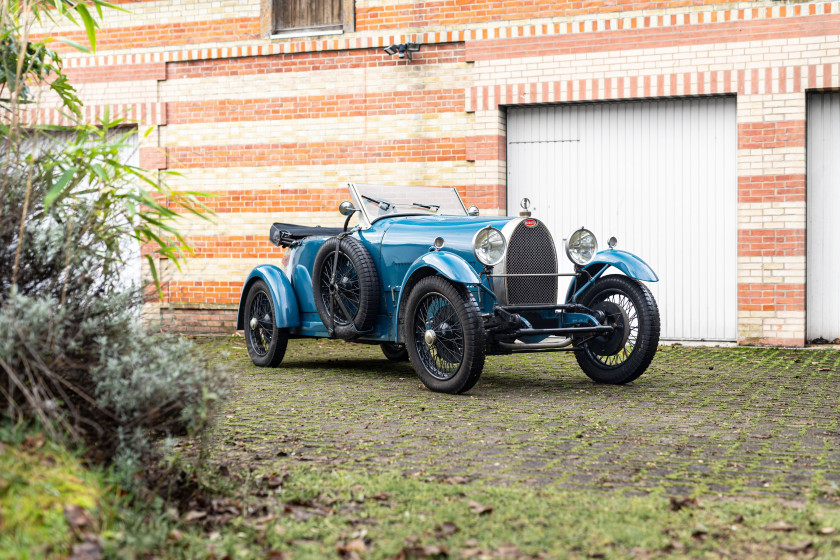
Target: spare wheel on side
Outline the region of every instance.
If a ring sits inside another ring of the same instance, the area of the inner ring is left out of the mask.
[[[333,336],[348,340],[358,337],[362,333],[372,330],[378,313],[380,294],[380,288],[374,261],[369,253],[360,241],[351,237],[335,238],[326,240],[316,255],[313,268],[313,294],[317,310],[322,321]]]

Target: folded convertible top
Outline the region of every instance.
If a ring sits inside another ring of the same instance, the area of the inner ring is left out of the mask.
[[[344,231],[343,228],[337,227],[308,226],[280,223],[275,223],[271,225],[270,234],[270,240],[274,245],[289,247],[301,240],[308,237],[321,236],[335,236]]]

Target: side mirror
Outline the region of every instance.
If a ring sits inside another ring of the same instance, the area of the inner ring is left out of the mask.
[[[468,210],[467,211],[468,215],[473,216],[479,216],[479,211],[478,207],[474,206],[470,206]]]
[[[339,212],[340,214],[348,217],[355,213],[357,210],[350,201],[342,201],[339,206]]]

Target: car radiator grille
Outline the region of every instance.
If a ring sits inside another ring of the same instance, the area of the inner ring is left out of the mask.
[[[506,273],[513,274],[558,273],[557,255],[551,234],[545,225],[538,221],[536,227],[527,227],[523,221],[514,230],[508,243],[506,266]],[[535,304],[557,304],[558,279],[555,275],[549,277],[536,277],[506,278],[507,297],[508,303],[512,305]]]

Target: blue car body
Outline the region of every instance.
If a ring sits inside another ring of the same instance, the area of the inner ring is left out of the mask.
[[[380,314],[373,330],[360,336],[358,340],[404,343],[398,327],[399,310],[407,298],[402,286],[410,285],[413,278],[432,274],[439,275],[453,282],[465,285],[473,295],[484,313],[491,313],[498,299],[494,292],[491,278],[481,274],[483,267],[473,253],[472,240],[478,230],[490,226],[501,230],[512,221],[522,219],[509,217],[439,216],[400,216],[378,220],[364,231],[356,231],[350,234],[361,242],[374,259],[382,290],[379,305]],[[254,280],[261,279],[270,287],[274,303],[276,326],[289,329],[291,337],[329,337],[328,329],[318,314],[313,295],[312,272],[317,252],[328,237],[306,237],[293,248],[285,271],[275,265],[260,265],[250,273],[243,287],[238,314],[237,329],[244,329],[245,299]],[[659,280],[653,270],[639,257],[628,252],[608,248],[599,252],[583,270],[592,271],[593,279],[566,294],[565,302],[573,304],[591,283],[613,266],[628,277],[652,283]],[[592,316],[576,314],[572,317],[557,316],[552,309],[542,314],[547,317],[556,316],[559,324],[586,322],[599,324]],[[439,250],[434,247],[434,239],[441,236],[446,244]]]
[[[582,227],[563,242],[566,255],[575,265],[573,273],[559,273],[558,252],[548,227],[526,212],[517,217],[479,217],[475,207],[468,211],[453,188],[392,187],[348,184],[353,202],[343,202],[338,210],[347,217],[344,228],[326,228],[274,223],[269,236],[275,245],[288,247],[281,266],[262,264],[250,273],[243,287],[236,326],[244,330],[249,353],[256,366],[278,366],[282,360],[289,338],[326,337],[379,344],[388,360],[409,360],[423,383],[434,392],[463,393],[476,384],[488,354],[540,351],[573,351],[581,367],[594,381],[617,384],[630,382],[644,372],[655,355],[659,334],[659,313],[652,295],[640,282],[658,281],[655,273],[642,259],[628,252],[616,250],[612,239],[607,250],[599,252],[594,234]],[[564,298],[558,291],[561,276],[573,277]],[[348,229],[349,220],[358,213],[359,224]]]

